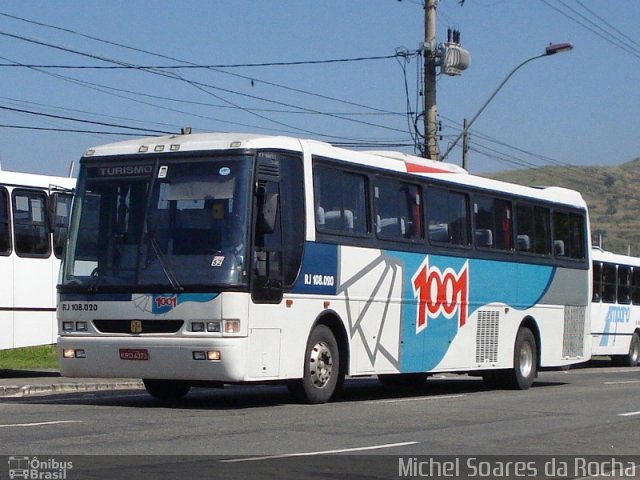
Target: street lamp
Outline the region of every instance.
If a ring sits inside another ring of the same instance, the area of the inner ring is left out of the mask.
[[[573,45],[570,43],[560,43],[556,44],[551,44],[546,47],[545,52],[527,59],[514,68],[499,85],[474,116],[465,126],[462,131],[450,145],[440,159],[444,160],[453,148],[459,141],[469,130],[471,126],[505,84],[521,67],[534,60],[556,54],[557,53],[567,52],[573,49]]]

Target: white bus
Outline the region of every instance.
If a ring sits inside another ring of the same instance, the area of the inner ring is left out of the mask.
[[[60,261],[65,243],[72,196],[72,189],[76,179],[5,171],[0,171],[0,277],[2,284],[0,291],[0,349],[6,349],[55,343],[57,337],[56,304],[55,288],[59,273]]]
[[[377,376],[387,384],[422,381],[432,372],[465,372],[484,377],[488,384],[528,389],[540,368],[563,366],[588,360],[590,353],[588,319],[591,274],[589,222],[585,203],[578,193],[560,188],[528,188],[473,176],[454,166],[393,152],[356,152],[309,140],[241,134],[198,134],[142,139],[92,148],[82,158],[59,294],[59,358],[63,376],[142,378],[150,395],[166,400],[184,396],[192,385],[274,381],[287,383],[295,396],[309,403],[325,402],[341,389],[345,376]]]
[[[593,288],[591,314],[592,356],[610,356],[614,364],[621,366],[637,366],[640,361],[640,258],[614,254],[594,247],[592,254],[593,266]]]

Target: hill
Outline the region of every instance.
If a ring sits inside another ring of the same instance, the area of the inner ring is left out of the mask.
[[[640,256],[640,156],[630,162],[616,166],[606,167],[569,167],[551,166],[532,169],[515,170],[482,175],[487,177],[523,185],[547,186],[552,185],[570,188],[580,191],[589,206],[593,242],[597,245],[601,237],[604,249],[617,253],[627,254],[629,248],[632,256]]]

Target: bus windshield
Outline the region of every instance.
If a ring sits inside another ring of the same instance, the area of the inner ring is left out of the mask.
[[[70,228],[69,240],[63,271],[62,288],[93,291],[158,291],[209,290],[213,287],[241,287],[247,284],[246,266],[247,262],[249,196],[252,162],[251,156],[211,156],[204,158],[138,159],[129,162],[88,159],[84,162]]]

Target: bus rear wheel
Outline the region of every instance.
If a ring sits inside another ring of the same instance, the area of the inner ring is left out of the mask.
[[[514,367],[509,373],[509,387],[521,390],[526,390],[533,384],[537,371],[537,347],[534,335],[529,328],[522,328],[518,331],[514,348]]]
[[[488,388],[500,388],[524,390],[530,388],[534,381],[537,373],[537,362],[538,358],[536,341],[534,336],[529,328],[520,328],[517,334],[514,348],[513,369],[505,370],[488,371],[483,373],[483,381]]]
[[[145,388],[150,395],[159,400],[164,401],[175,401],[184,397],[189,391],[191,387],[188,382],[176,380],[158,380],[144,379],[143,381]]]
[[[344,372],[340,364],[340,354],[337,342],[331,330],[326,325],[320,325],[314,328],[308,340],[305,354],[303,378],[290,383],[289,388],[295,399],[304,403],[315,404],[325,403],[330,400],[343,384],[344,378]]]

